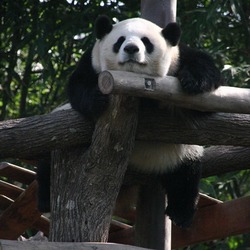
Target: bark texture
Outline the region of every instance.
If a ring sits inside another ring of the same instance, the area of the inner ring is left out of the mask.
[[[137,123],[137,108],[138,104],[136,99],[128,97],[113,97],[110,107],[104,115],[98,120],[93,134],[91,146],[87,149],[80,147],[69,149],[55,150],[53,153],[52,188],[51,192],[52,202],[52,213],[50,233],[50,239],[53,241],[59,241],[106,242],[108,237],[108,233],[112,212],[127,166],[129,157],[134,146],[135,134]]]

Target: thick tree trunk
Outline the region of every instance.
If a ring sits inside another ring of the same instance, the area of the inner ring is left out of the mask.
[[[93,136],[91,146],[86,150],[82,147],[70,149],[56,150],[53,154],[53,162],[51,195],[52,201],[50,239],[53,241],[87,241],[106,242],[113,208],[127,167],[129,157],[134,145],[135,134],[137,122],[137,100],[129,97],[113,97],[112,102],[109,109],[97,122]]]

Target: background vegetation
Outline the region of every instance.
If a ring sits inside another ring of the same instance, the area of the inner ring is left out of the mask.
[[[113,18],[114,22],[128,18],[140,15],[140,1],[90,0],[20,0],[14,1],[2,0],[0,8],[0,42],[0,120],[43,114],[50,111],[66,100],[65,87],[68,78],[80,57],[86,49],[95,40],[92,34],[93,22],[99,14],[106,14]],[[249,24],[250,0],[183,0],[178,2],[178,21],[184,31],[182,41],[193,47],[201,48],[211,54],[223,72],[225,79],[225,84],[233,86],[250,87],[250,28]],[[250,186],[250,171],[242,171],[238,173],[231,173],[218,177],[211,177],[203,180],[201,186],[204,192],[222,200],[228,200],[249,194]],[[197,246],[189,249],[246,249],[250,244],[250,238],[248,234]]]

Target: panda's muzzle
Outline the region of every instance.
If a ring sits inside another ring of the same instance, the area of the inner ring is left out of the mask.
[[[128,44],[130,45],[126,45],[124,48],[124,51],[129,55],[133,55],[139,52],[139,49],[136,45],[132,44]]]
[[[138,46],[134,44],[127,44],[123,49],[123,53],[122,60],[120,60],[119,64],[123,65],[129,63],[129,64],[133,64],[146,65],[145,61],[144,61],[140,52],[140,50]]]

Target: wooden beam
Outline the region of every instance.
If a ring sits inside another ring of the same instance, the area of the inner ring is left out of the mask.
[[[7,162],[1,162],[0,165],[0,176],[4,176],[9,178],[10,179],[17,181],[24,184],[28,184],[29,185],[35,178],[36,174],[35,172],[18,166]]]
[[[0,249],[3,250],[35,250],[39,249],[56,250],[73,250],[71,249],[78,250],[91,250],[89,249],[101,250],[146,250],[145,248],[141,248],[133,246],[124,245],[111,243],[84,243],[70,242],[72,243],[66,242],[48,242],[42,241],[44,242],[36,241],[18,241],[0,240]]]
[[[110,232],[109,235],[109,242],[111,242],[129,245],[134,245],[135,243],[135,233],[134,226],[133,228],[118,230],[114,232]]]
[[[35,180],[16,200],[16,201],[3,212],[0,217],[0,239],[9,239],[16,240],[22,233],[33,225],[35,221],[36,221],[41,217],[41,213],[37,209],[36,193],[37,191],[37,183]]]
[[[228,236],[246,233],[250,233],[250,196],[226,202],[201,208],[197,212],[194,219],[193,226],[188,230],[182,230],[174,226],[173,229],[172,248],[177,248],[195,244],[206,241],[223,238]]]
[[[0,194],[4,195],[14,200],[15,199],[25,190],[19,187],[4,181],[0,180]]]
[[[49,233],[49,226],[50,222],[48,218],[42,215],[39,219],[35,221],[31,227],[32,228],[36,229],[44,233],[44,235],[48,237]],[[0,209],[3,210],[7,209],[10,205],[11,206],[14,202],[15,201],[5,196],[0,195]],[[24,214],[23,217],[27,216],[28,215]],[[23,219],[25,219],[24,217]]]

